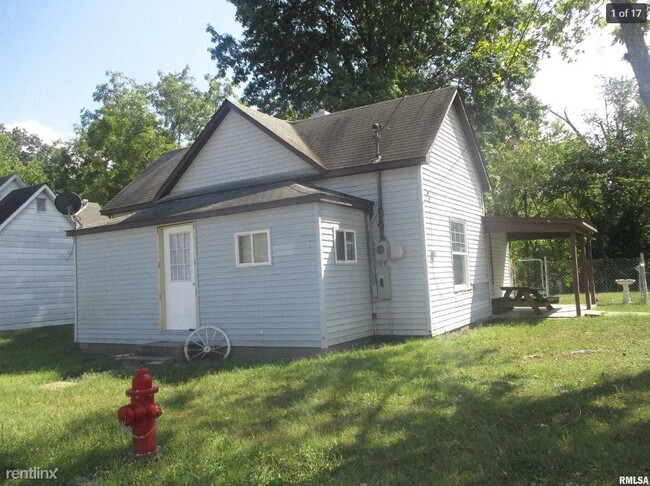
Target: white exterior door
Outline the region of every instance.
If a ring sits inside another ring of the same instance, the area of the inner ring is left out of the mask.
[[[193,225],[183,225],[164,227],[162,233],[164,253],[164,276],[165,292],[166,330],[186,330],[196,328],[197,317],[196,300],[196,286]]]

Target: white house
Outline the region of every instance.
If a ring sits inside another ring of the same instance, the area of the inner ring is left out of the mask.
[[[483,192],[491,188],[479,149],[458,90],[452,87],[293,122],[280,120],[226,100],[191,147],[164,154],[102,209],[110,220],[70,232],[77,242],[76,340],[89,348],[106,344],[141,344],[160,341],[184,341],[190,329],[212,324],[224,329],[235,347],[325,348],[374,335],[427,336],[450,331],[491,316],[491,300],[505,282],[506,236],[493,234],[493,249],[483,227]]]
[[[73,241],[66,237],[65,231],[75,228],[70,220],[56,210],[54,203],[55,196],[46,184],[27,187],[17,174],[0,177],[0,330],[74,323],[75,271]]]

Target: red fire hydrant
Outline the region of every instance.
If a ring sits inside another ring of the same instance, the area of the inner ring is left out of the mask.
[[[119,422],[125,427],[131,428],[131,434],[133,438],[133,447],[132,456],[139,458],[146,458],[156,455],[160,449],[156,443],[156,419],[163,414],[161,407],[155,403],[154,394],[160,391],[158,387],[152,385],[152,378],[145,367],[139,366],[135,371],[132,381],[132,387],[125,392],[127,396],[131,397],[131,404],[123,406],[117,412]]]

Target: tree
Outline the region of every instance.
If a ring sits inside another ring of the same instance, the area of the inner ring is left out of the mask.
[[[305,116],[320,108],[334,111],[419,92],[455,83],[462,88],[479,116],[488,116],[491,109],[509,95],[522,94],[533,76],[539,60],[553,44],[567,50],[574,40],[583,37],[583,24],[573,21],[587,13],[589,2],[584,0],[540,0],[533,2],[518,0],[448,0],[444,1],[364,0],[286,0],[230,0],[237,8],[236,18],[244,27],[243,40],[239,41],[208,26],[214,46],[210,51],[222,75],[231,70],[236,83],[247,83],[243,95],[245,101],[270,114],[288,117]]]
[[[101,106],[94,110],[83,109],[80,124],[76,126],[74,140],[52,152],[51,163],[47,168],[48,177],[59,188],[68,180],[68,187],[101,204],[105,203],[163,153],[193,141],[225,97],[231,94],[231,83],[224,79],[206,75],[207,89],[203,91],[194,85],[195,81],[187,67],[178,73],[158,73],[158,83],[141,84],[119,72],[107,72],[108,81],[97,86],[92,99]]]
[[[174,138],[178,145],[193,141],[204,127],[224,99],[232,95],[232,84],[217,76],[204,75],[209,88],[205,91],[200,90],[195,84],[195,78],[190,75],[189,67],[187,65],[180,73],[168,73],[158,72],[159,81],[155,85],[151,84],[147,85],[154,110],[161,119],[165,131]]]
[[[555,147],[554,167],[545,190],[547,199],[564,201],[570,210],[570,216],[586,217],[594,222],[599,229],[599,235],[596,240],[594,250],[597,255],[618,256],[628,256],[650,251],[650,212],[646,209],[650,196],[650,116],[644,107],[632,80],[621,78],[612,78],[603,81],[605,109],[605,116],[593,114],[587,118],[592,132],[585,134],[575,134],[558,141]]]
[[[630,23],[628,24],[622,24],[616,35],[616,40],[626,46],[627,53],[624,57],[631,65],[637,81],[641,97],[647,110],[650,114],[650,54],[645,39],[645,35],[648,31],[648,24]],[[624,3],[631,3],[626,0],[612,0],[613,3],[623,4]]]
[[[102,105],[94,111],[82,110],[81,124],[75,127],[75,138],[69,148],[73,157],[77,159],[78,169],[77,183],[84,194],[91,195],[92,199],[103,205],[162,153],[175,148],[174,140],[159,127],[156,115],[150,110],[148,89],[119,72],[109,72],[109,81],[98,86],[93,96],[94,101]]]
[[[41,152],[46,152],[48,147],[37,135],[29,135],[26,131],[16,128],[11,131],[7,131],[4,126],[0,124],[0,176],[17,173],[27,185],[33,185],[45,182],[46,178],[44,170],[44,161]],[[29,150],[34,147],[40,147],[40,150],[33,153]],[[23,139],[27,141],[25,144],[22,143]]]

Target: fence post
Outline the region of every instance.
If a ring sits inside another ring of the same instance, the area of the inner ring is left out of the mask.
[[[641,299],[644,305],[648,303],[648,291],[646,275],[646,269],[645,265],[644,254],[640,253],[639,261],[639,265],[636,267],[638,271],[639,275],[639,289],[641,293]]]
[[[544,262],[543,260],[544,265],[543,268],[544,276],[544,280],[546,295],[547,297],[551,295],[550,292],[548,278],[548,265],[547,258],[548,257],[544,256]]]

